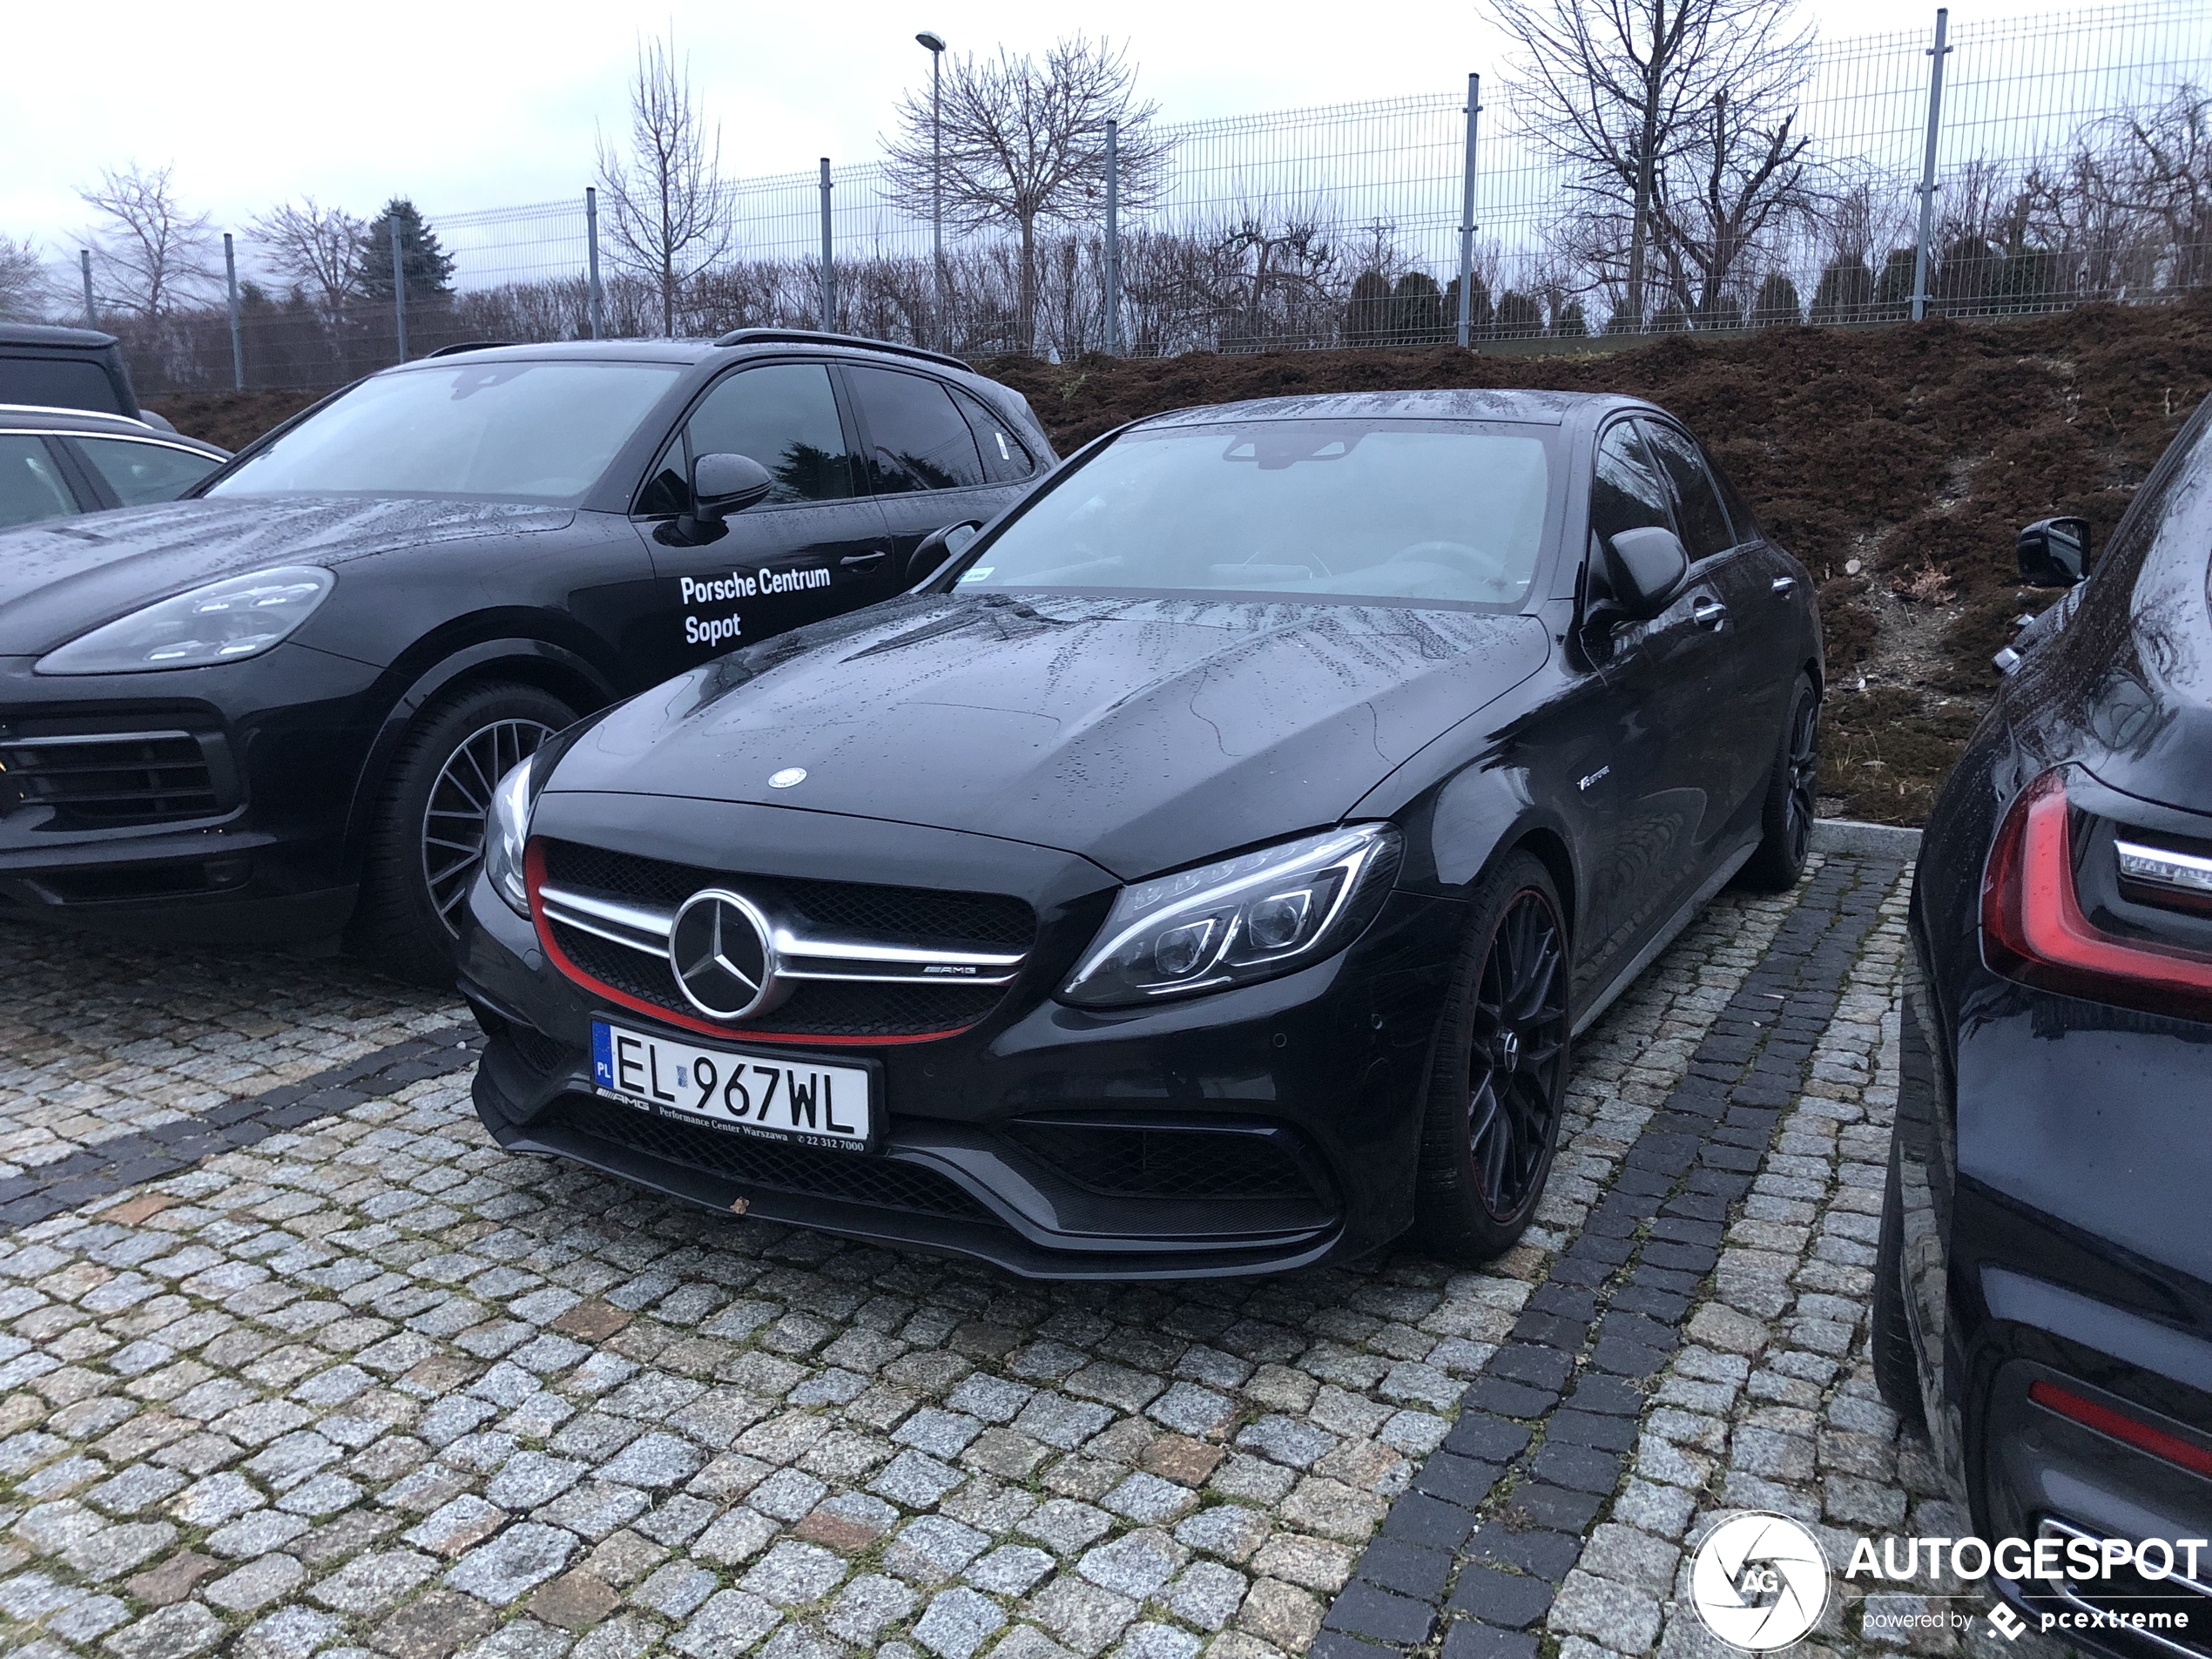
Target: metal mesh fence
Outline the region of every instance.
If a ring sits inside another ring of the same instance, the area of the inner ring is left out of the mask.
[[[1777,216],[1720,269],[1694,268],[1656,227],[1652,268],[1635,310],[1597,231],[1611,206],[1548,144],[1548,124],[1504,74],[1486,74],[1474,176],[1471,341],[1480,346],[1617,332],[1895,320],[1915,312],[1988,317],[2058,309],[2088,300],[2164,300],[2212,280],[2212,10],[2197,0],[2128,0],[2102,8],[1997,22],[1961,21],[1950,30],[1926,268],[1916,275],[1921,157],[1930,110],[1930,35],[1919,31],[1829,42],[1812,54],[1793,101],[1811,170],[1806,205]],[[1466,97],[1447,92],[1175,125],[1157,190],[1118,222],[1120,346],[1138,354],[1442,343],[1456,337]],[[1012,351],[1070,356],[1108,345],[1105,230],[1095,200],[1037,223],[1028,267],[1011,228],[947,236],[947,311],[938,315],[927,201],[900,197],[886,168],[871,163],[832,171],[833,326],[852,333],[941,346],[978,358]],[[705,335],[745,325],[818,327],[823,320],[821,179],[811,171],[728,184],[718,242],[691,252],[671,292],[628,249],[604,203],[598,230],[604,334]],[[409,296],[408,354],[470,340],[549,341],[590,334],[590,238],[582,192],[572,201],[428,216],[454,266],[448,293]],[[330,385],[397,359],[399,326],[389,302],[320,306],[265,275],[246,286],[239,330],[248,385]],[[125,328],[141,385],[151,392],[228,387],[234,372],[227,315],[220,305]],[[241,239],[241,271],[266,271],[266,252]]]

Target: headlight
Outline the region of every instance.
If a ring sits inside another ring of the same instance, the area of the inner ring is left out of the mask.
[[[496,785],[486,816],[483,857],[485,874],[502,900],[525,920],[530,915],[525,871],[525,856],[529,819],[536,797],[532,786],[533,764],[544,751],[541,750],[513,766]]]
[[[1400,837],[1389,825],[1366,824],[1334,830],[1127,887],[1120,894],[1096,942],[1058,995],[1066,1001],[1087,1007],[1130,1006],[1245,983],[1292,971],[1339,949],[1372,920],[1396,871]]]
[[[71,675],[156,671],[208,665],[250,658],[279,644],[312,614],[335,585],[331,571],[314,567],[284,567],[225,579],[166,599],[89,632],[44,657],[34,666],[42,674]]]

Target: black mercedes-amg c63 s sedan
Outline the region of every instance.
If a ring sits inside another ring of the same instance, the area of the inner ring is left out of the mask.
[[[449,983],[456,921],[474,874],[491,783],[551,731],[730,648],[901,593],[921,543],[937,529],[994,516],[1052,462],[1049,443],[1022,397],[937,354],[825,335],[743,329],[718,340],[462,348],[367,378],[250,447],[178,502],[0,531],[0,913],[192,941],[305,942],[339,937],[408,976]]]
[[[462,987],[492,1036],[475,1085],[479,1113],[502,1145],[565,1157],[716,1208],[985,1258],[1025,1275],[1131,1278],[1259,1272],[1371,1251],[1418,1222],[1432,1247],[1464,1258],[1494,1255],[1528,1224],[1549,1171],[1570,1041],[1731,875],[1786,887],[1807,853],[1822,650],[1806,573],[1765,536],[1686,431],[1658,409],[1615,398],[1441,391],[1293,399],[1189,411],[1141,421],[1093,444],[904,598],[723,657],[560,736],[500,781],[463,941]]]
[[[2093,567],[2087,523],[2058,518],[2027,527],[2018,550],[2026,581],[2071,589],[1999,659],[2012,673],[1939,798],[1925,834],[1911,907],[1897,1122],[1878,1247],[1872,1320],[1877,1379],[1898,1411],[1924,1420],[1985,1541],[1998,1541],[1993,1573],[2001,1591],[2077,1645],[2121,1656],[2212,1655],[2212,402],[2204,404],[2168,449]],[[2154,1540],[2103,1576],[2047,1576],[2079,1540],[2092,1554]]]

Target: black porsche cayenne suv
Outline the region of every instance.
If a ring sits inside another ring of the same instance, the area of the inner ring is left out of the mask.
[[[1731,876],[1786,887],[1803,867],[1811,821],[1821,637],[1804,571],[1764,536],[1685,429],[1652,407],[1602,397],[1460,392],[1306,398],[1187,411],[1123,428],[1072,460],[913,596],[731,653],[562,736],[501,780],[463,943],[462,988],[493,1036],[475,1083],[479,1114],[502,1144],[576,1159],[713,1207],[982,1257],[1026,1275],[1125,1278],[1274,1271],[1371,1251],[1417,1223],[1431,1247],[1466,1258],[1494,1256],[1527,1227],[1550,1169],[1571,1041]]]
[[[2072,590],[2000,658],[2013,672],[1940,794],[1926,828],[1912,900],[1897,1121],[1876,1265],[1873,1337],[1878,1379],[1893,1407],[1925,1423],[1984,1539],[1996,1543],[1993,1580],[2043,1628],[2079,1646],[2121,1656],[2212,1655],[2212,401],[2200,408],[2134,496],[2093,573],[2087,523],[2061,518],[2027,527],[2019,547],[2024,580]],[[2074,1575],[2079,1542],[2108,1571]],[[2102,1552],[2149,1542],[2124,1565]]]
[[[314,941],[342,934],[393,969],[449,984],[455,922],[475,872],[490,786],[516,761],[577,717],[733,648],[893,596],[912,584],[916,549],[935,529],[991,518],[1053,462],[1049,442],[1022,397],[937,354],[824,335],[745,329],[718,340],[462,349],[367,378],[250,447],[184,501],[0,533],[0,913],[192,941]]]

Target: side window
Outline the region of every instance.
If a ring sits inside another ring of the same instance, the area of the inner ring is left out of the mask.
[[[1625,529],[1650,527],[1671,528],[1665,489],[1649,465],[1634,423],[1624,419],[1609,427],[1602,436],[1595,459],[1590,516],[1594,540],[1607,541]]]
[[[1015,482],[1030,477],[1035,470],[1035,461],[1015,431],[979,400],[956,390],[954,399],[968,423],[982,456],[985,473],[993,483]]]
[[[0,403],[82,409],[109,414],[126,414],[116,388],[102,362],[74,352],[66,357],[17,356],[0,358]]]
[[[681,514],[690,507],[689,467],[685,448],[685,435],[679,430],[658,461],[639,495],[635,511],[641,516],[663,516]]]
[[[846,368],[873,446],[869,469],[874,489],[882,494],[980,486],[987,481],[977,442],[947,388],[933,378],[854,364]]]
[[[735,373],[718,382],[691,416],[685,431],[688,461],[675,479],[678,511],[689,503],[689,461],[705,454],[734,453],[747,455],[765,468],[779,482],[766,502],[778,504],[841,499],[855,495],[852,464],[827,369],[820,364],[771,364]],[[650,494],[668,477],[668,457],[664,455],[647,489]]]
[[[44,442],[34,435],[0,435],[0,527],[17,526],[77,512],[77,506]]]
[[[172,501],[213,470],[219,462],[206,455],[172,446],[119,438],[78,436],[73,442],[125,507]]]
[[[1737,541],[1704,460],[1691,440],[1681,430],[1657,421],[1638,421],[1647,445],[1670,484],[1679,532],[1688,556],[1693,562],[1728,550]]]

